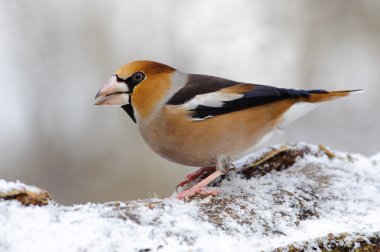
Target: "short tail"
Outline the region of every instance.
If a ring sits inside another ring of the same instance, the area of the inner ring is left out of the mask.
[[[334,91],[328,92],[330,91],[314,90],[309,91],[310,95],[309,97],[305,98],[306,103],[307,102],[316,103],[328,101],[344,97],[348,96],[352,94],[358,93],[362,93],[363,91],[363,89],[357,89],[353,90]]]
[[[308,113],[318,107],[322,102],[329,101],[350,95],[350,94],[362,92],[362,89],[358,89],[354,90],[334,91],[329,92],[324,90],[300,90],[296,92],[302,93],[302,95],[297,102],[294,103],[282,116],[282,122],[278,125],[280,129],[281,128],[300,117]]]

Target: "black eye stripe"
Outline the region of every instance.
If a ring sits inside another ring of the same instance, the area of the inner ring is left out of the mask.
[[[122,82],[126,83],[126,80],[125,80],[121,78],[116,74],[114,75],[116,78],[117,82]]]
[[[114,75],[116,78],[117,82],[121,82],[125,83],[130,91],[131,94],[133,90],[137,84],[138,84],[145,79],[145,74],[142,72],[136,72],[131,76],[126,79],[125,80],[121,78],[116,74]]]

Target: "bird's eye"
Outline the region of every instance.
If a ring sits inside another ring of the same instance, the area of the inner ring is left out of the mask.
[[[132,77],[135,82],[139,82],[143,80],[145,77],[144,73],[140,72],[137,72],[133,74]]]

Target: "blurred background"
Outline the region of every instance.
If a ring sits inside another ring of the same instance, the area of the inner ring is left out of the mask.
[[[317,144],[321,143],[339,150],[370,155],[380,152],[380,0],[327,0],[311,1],[243,0],[233,1],[211,0],[112,1],[44,0],[0,0],[0,98],[2,106],[0,110],[0,178],[21,181],[47,189],[58,202],[65,204],[135,199],[149,197],[155,193],[162,197],[170,196],[179,180],[196,168],[186,167],[161,159],[148,148],[139,134],[136,126],[122,109],[97,107],[92,104],[95,94],[119,66],[133,60],[144,59],[163,62],[185,72],[214,75],[241,81],[293,88],[314,89],[340,89],[365,88],[365,93],[325,105],[289,126],[285,135],[274,139],[265,145],[301,141]]]

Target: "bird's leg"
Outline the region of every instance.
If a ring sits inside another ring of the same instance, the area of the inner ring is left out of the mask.
[[[196,194],[205,195],[216,195],[218,194],[218,190],[205,190],[204,187],[206,186],[215,179],[224,174],[229,170],[231,164],[230,160],[227,156],[221,155],[217,157],[217,159],[216,170],[210,175],[189,189],[178,193],[175,198],[178,199],[183,199],[187,198]]]
[[[176,190],[178,190],[179,187],[183,187],[183,186],[188,184],[200,177],[204,175],[208,176],[209,175],[216,170],[216,167],[214,166],[210,167],[203,167],[194,172],[187,175],[186,174],[186,179],[182,181],[176,186]]]
[[[223,155],[219,155],[217,158],[216,165],[216,169],[220,171],[222,175],[227,173],[231,167],[231,159],[227,156]]]

